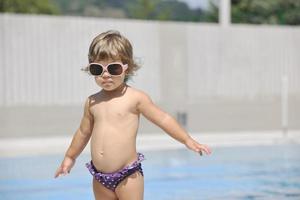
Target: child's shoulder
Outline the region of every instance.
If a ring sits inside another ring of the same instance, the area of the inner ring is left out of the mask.
[[[94,100],[100,96],[101,91],[90,95],[87,97],[87,101],[91,101]]]
[[[101,95],[101,91],[96,93],[95,93],[88,96],[85,101],[85,104],[89,105],[89,107],[99,101]]]
[[[139,100],[140,101],[148,100],[149,99],[150,101],[150,96],[145,92],[139,89],[131,87],[130,85],[128,88],[130,93],[134,94],[131,96],[133,96]]]

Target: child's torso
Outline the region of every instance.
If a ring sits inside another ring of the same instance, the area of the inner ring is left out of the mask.
[[[95,166],[99,171],[108,173],[109,172],[114,172],[130,164],[135,161],[137,157],[136,152],[136,138],[139,122],[139,114],[137,111],[137,103],[131,92],[134,92],[129,87],[123,95],[110,99],[105,99],[97,97],[95,101],[91,103],[90,110],[94,118],[94,123],[91,140],[91,153],[93,162]]]

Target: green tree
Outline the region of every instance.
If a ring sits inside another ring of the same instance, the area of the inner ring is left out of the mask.
[[[191,10],[185,3],[176,1],[161,1],[157,6],[155,11],[155,15],[156,19],[163,20],[183,21],[201,21],[202,14],[203,14],[201,9],[199,9]]]
[[[232,23],[241,23],[262,24],[277,24],[300,25],[300,0],[242,0],[232,0],[232,9],[231,7],[232,15]]]
[[[131,1],[128,1],[127,5],[126,3],[126,8],[128,15],[130,18],[145,19],[155,19],[155,12],[159,2],[159,0],[135,0]]]
[[[183,21],[192,21],[196,22],[209,20],[213,21],[213,18],[208,19],[206,15],[208,14],[200,8],[196,9],[190,9],[186,3],[175,0],[126,0],[127,4],[125,4],[126,8],[127,15],[129,18],[146,19],[160,20]]]
[[[45,14],[57,14],[59,13],[59,9],[58,8],[55,4],[51,3],[47,0],[0,0],[0,12],[4,12],[21,13],[26,13]]]
[[[219,8],[218,3],[219,2],[215,1],[210,0],[209,3],[209,7],[208,11],[205,12],[207,13],[205,13],[203,21],[210,22],[217,22],[219,21],[218,17],[219,19]]]
[[[208,12],[200,8],[192,9],[185,3],[177,0],[49,0],[0,0],[0,12],[30,13],[55,14],[88,16],[101,17],[122,18],[126,18],[158,20],[183,21],[195,21],[193,22],[205,21],[216,22],[217,10],[213,10],[213,15],[207,15]],[[208,0],[212,2],[217,0]],[[217,8],[216,6],[212,8]]]

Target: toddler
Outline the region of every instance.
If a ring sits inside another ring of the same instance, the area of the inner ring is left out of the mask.
[[[89,63],[85,70],[95,78],[95,82],[103,89],[87,98],[84,107],[84,112],[80,126],[76,132],[61,164],[55,173],[55,177],[68,174],[75,163],[76,159],[85,147],[91,138],[91,161],[86,165],[93,178],[93,188],[95,200],[143,200],[144,184],[143,172],[141,164],[144,158],[143,154],[137,153],[136,146],[136,139],[139,122],[140,114],[161,128],[172,137],[183,144],[188,148],[196,152],[210,154],[210,148],[203,144],[200,144],[190,137],[186,131],[177,123],[175,119],[155,105],[147,94],[126,84],[127,80],[138,69],[138,65],[134,61],[132,47],[129,41],[117,31],[107,31],[96,36],[90,46],[88,55]]]

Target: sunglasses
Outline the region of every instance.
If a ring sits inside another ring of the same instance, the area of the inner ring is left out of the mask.
[[[128,67],[128,65],[127,64],[123,64],[118,62],[113,62],[115,63],[110,63],[105,66],[102,65],[98,63],[90,63],[87,67],[82,69],[84,71],[85,71],[94,76],[102,76],[105,71],[106,71],[112,76],[120,76]]]

